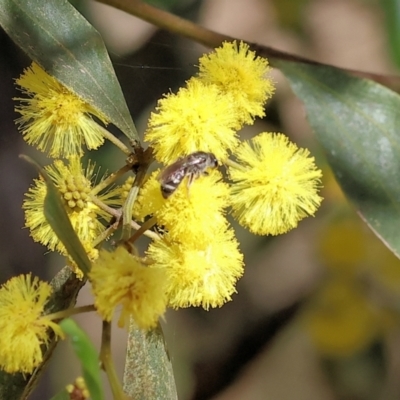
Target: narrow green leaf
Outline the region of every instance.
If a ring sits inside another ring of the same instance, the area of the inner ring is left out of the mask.
[[[79,328],[79,326],[71,319],[65,319],[60,324],[60,326],[66,335],[70,337],[73,348],[82,365],[84,379],[91,396],[92,400],[100,400],[104,399],[103,389],[102,389],[99,359],[96,349],[85,332]]]
[[[47,192],[44,203],[44,212],[46,219],[59,239],[65,247],[67,252],[85,275],[90,271],[90,263],[85,250],[74,230],[64,207],[62,200],[58,191],[50,179],[46,180]]]
[[[84,274],[87,274],[90,270],[91,265],[85,250],[74,230],[65,209],[59,192],[49,178],[46,181],[47,192],[44,203],[44,214],[48,222],[59,239],[65,247],[67,252],[75,262]]]
[[[400,253],[400,237],[398,230],[400,223],[400,186],[399,182],[400,162],[400,97],[392,91],[374,82],[350,76],[333,67],[311,65],[275,60],[274,65],[284,73],[289,81],[294,92],[305,104],[308,118],[317,138],[325,149],[328,160],[342,188],[355,205],[362,217],[386,245],[399,257]]]
[[[160,326],[155,329],[146,332],[138,328],[133,319],[131,318],[130,322],[126,360],[123,382],[124,392],[133,399],[138,399],[177,400],[177,395],[172,366],[166,347],[162,330]]]
[[[85,275],[90,271],[91,265],[85,250],[72,226],[69,218],[64,207],[64,204],[57,189],[44,169],[27,156],[20,156],[24,159],[34,165],[45,181],[47,191],[44,203],[44,214],[46,219],[57,236],[65,247],[67,252]]]
[[[90,104],[105,114],[111,122],[117,126],[129,139],[138,141],[138,136],[113,68],[104,44],[100,35],[67,0],[54,0],[50,1],[36,0],[0,0],[0,24],[12,39],[28,56],[75,93]]]

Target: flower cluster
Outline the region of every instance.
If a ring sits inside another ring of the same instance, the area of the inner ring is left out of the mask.
[[[238,249],[238,244],[226,218],[226,213],[230,211],[239,223],[254,233],[264,235],[275,235],[284,233],[296,227],[299,221],[309,215],[314,215],[322,200],[318,194],[321,172],[315,165],[314,160],[306,149],[300,149],[282,134],[262,133],[249,141],[241,141],[237,132],[245,124],[252,124],[255,118],[264,116],[265,103],[274,92],[274,86],[268,75],[270,69],[266,60],[257,56],[245,43],[225,43],[214,52],[201,58],[198,75],[193,77],[175,94],[169,94],[159,101],[155,112],[151,115],[145,137],[152,147],[156,160],[169,166],[167,171],[172,171],[170,179],[176,187],[171,196],[166,199],[161,195],[160,187],[166,179],[162,172],[154,172],[140,191],[138,200],[134,208],[134,215],[142,220],[151,215],[164,230],[161,239],[151,243],[147,251],[148,261],[151,267],[165,270],[167,274],[167,293],[169,305],[175,308],[200,305],[205,308],[220,306],[230,299],[235,290],[236,281],[243,274],[242,255]],[[221,174],[216,171],[197,171],[196,180],[192,182],[190,159],[197,151],[214,155],[226,168],[231,182],[224,182]],[[184,179],[179,174],[183,171],[189,171]],[[179,178],[174,182],[172,173],[177,173]]]
[[[322,199],[318,194],[321,175],[308,151],[300,149],[282,134],[263,132],[247,142],[241,140],[238,132],[245,124],[253,124],[256,118],[264,116],[266,102],[274,92],[274,85],[269,76],[270,68],[266,59],[259,57],[245,43],[227,42],[213,52],[200,58],[198,72],[176,94],[170,93],[160,100],[149,120],[145,138],[151,148],[155,160],[164,165],[163,169],[156,170],[143,181],[129,178],[122,187],[112,186],[116,178],[127,170],[125,166],[107,178],[96,177],[94,165],[82,166],[82,144],[89,149],[98,148],[109,134],[92,117],[106,125],[106,118],[35,64],[16,81],[27,96],[16,109],[22,116],[17,120],[26,141],[56,159],[45,170],[59,192],[67,215],[92,264],[87,276],[92,286],[96,309],[104,321],[111,321],[116,310],[120,311],[119,326],[127,326],[130,317],[143,329],[154,328],[167,307],[179,308],[192,306],[219,307],[232,299],[238,280],[244,273],[243,256],[234,232],[227,219],[228,212],[243,226],[259,235],[278,235],[295,228],[300,220],[315,213]],[[40,345],[48,342],[46,328],[50,327],[60,336],[59,328],[42,314],[47,295],[47,286],[29,278],[24,281],[11,281],[0,289],[0,325],[14,305],[26,327],[11,323],[2,340],[9,340],[16,331],[27,332],[23,340],[29,341],[30,351],[20,356],[23,348],[16,340],[12,346],[19,347],[21,352],[0,354],[2,368],[10,372],[20,371],[29,372],[41,361]],[[65,246],[55,234],[45,216],[46,183],[39,177],[28,191],[23,206],[28,227],[34,240],[69,257]],[[112,251],[98,250],[98,245],[112,233],[120,221],[117,210],[132,193],[137,197],[132,209],[133,220],[124,221],[124,234],[133,226],[138,231],[129,238],[124,237]],[[141,255],[135,248],[135,242],[142,233],[153,239]],[[21,289],[29,299],[29,306],[12,300]],[[79,276],[84,276],[72,260],[68,262]],[[25,311],[30,313],[30,318],[23,321],[22,316]],[[216,167],[226,166],[225,175]],[[157,231],[149,231],[156,224]]]

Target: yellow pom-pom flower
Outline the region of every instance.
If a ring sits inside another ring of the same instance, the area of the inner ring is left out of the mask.
[[[49,284],[41,281],[36,277],[32,278],[31,274],[15,277],[4,284],[0,289],[0,366],[5,372],[12,373],[20,372],[29,374],[43,361],[41,345],[47,345],[50,339],[48,328],[51,328],[58,336],[63,337],[63,333],[59,326],[43,315],[45,305],[51,294],[52,290]]]
[[[196,243],[202,242],[207,243],[213,239],[215,227],[227,226],[227,222],[223,214],[224,208],[228,207],[229,191],[229,186],[222,181],[222,174],[216,170],[212,170],[207,176],[202,176],[197,179],[188,187],[186,177],[178,188],[168,199],[164,199],[161,194],[160,183],[157,179],[158,171],[154,172],[141,190],[133,213],[142,218],[149,215],[155,216],[159,225],[164,227],[169,233],[170,239],[187,244],[191,242]]]
[[[233,213],[239,223],[255,234],[268,235],[276,235],[285,233],[296,227],[299,221],[308,215],[314,215],[322,200],[318,193],[322,173],[315,165],[314,158],[310,157],[308,149],[300,149],[282,134],[261,133],[250,141],[243,142],[235,154],[239,165],[230,167],[229,172],[232,180],[231,195],[231,202]]]
[[[97,257],[97,250],[93,248],[92,242],[104,229],[103,225],[100,221],[101,218],[108,219],[108,215],[91,201],[90,192],[92,188],[91,183],[94,177],[95,164],[89,164],[85,172],[78,157],[71,157],[68,163],[58,160],[45,168],[61,195],[65,203],[65,208],[74,229],[87,252],[90,259],[93,260]],[[29,190],[23,203],[23,209],[25,210],[26,226],[30,229],[32,238],[36,241],[41,243],[53,251],[59,251],[62,255],[67,255],[64,247],[55,234],[45,217],[44,212],[44,201],[46,194],[46,183],[41,179],[36,179],[33,186]],[[103,202],[107,204],[112,205],[118,201],[113,199],[116,194],[114,190],[96,196]]]
[[[20,86],[21,90],[29,98],[15,98],[22,103],[15,110],[22,115],[16,122],[20,125],[23,136],[27,143],[36,146],[40,151],[48,152],[51,157],[69,157],[73,155],[82,155],[82,145],[85,144],[88,149],[96,149],[105,142],[98,124],[92,119],[91,114],[104,123],[107,123],[106,117],[76,95],[47,73],[38,65],[33,63],[16,82]]]
[[[181,88],[177,94],[170,94],[158,101],[157,113],[152,113],[148,123],[148,128],[144,138],[153,146],[155,159],[167,165],[175,161],[179,158],[199,150],[212,153],[222,162],[227,156],[229,151],[234,149],[238,144],[238,140],[236,132],[237,124],[237,119],[232,107],[232,99],[229,95],[221,94],[217,86],[204,84],[197,79],[191,79],[188,83],[187,88]]]
[[[165,284],[165,271],[158,269],[153,269],[142,265],[138,258],[132,255],[123,247],[119,247],[113,252],[101,250],[98,260],[94,263],[89,275],[95,299],[95,306],[104,320],[111,321],[115,308],[120,305],[122,309],[118,324],[121,327],[129,325],[129,317],[132,316],[138,326],[144,329],[150,329],[156,325],[159,317],[164,313],[166,307]]]
[[[168,234],[161,240],[154,241],[148,248],[147,253],[149,261],[153,263],[151,268],[165,270],[167,276],[166,281],[168,304],[174,308],[201,306],[207,310],[211,307],[219,307],[231,299],[232,294],[236,292],[235,285],[237,281],[243,274],[243,257],[238,248],[238,244],[232,231],[223,227],[219,229],[215,227],[211,227],[214,233],[213,240],[209,240],[205,245],[203,241],[197,245],[191,241],[184,243],[170,241]]]
[[[232,96],[234,111],[238,120],[240,125],[244,124],[253,124],[255,117],[261,117],[265,115],[264,107],[267,100],[271,97],[274,92],[274,84],[268,76],[270,68],[266,59],[261,57],[257,57],[254,51],[249,50],[249,46],[242,42],[238,44],[235,40],[234,42],[224,42],[222,46],[214,50],[215,51],[200,58],[199,73],[199,78],[203,82],[207,84],[217,85],[221,92]]]

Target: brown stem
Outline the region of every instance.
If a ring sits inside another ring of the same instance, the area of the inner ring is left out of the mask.
[[[236,40],[240,41],[241,39],[222,34],[205,28],[165,11],[152,6],[140,0],[97,0],[97,1],[111,6],[124,11],[128,13],[169,31],[193,40],[206,46],[211,48],[218,47],[224,41],[231,41]],[[263,46],[252,43],[248,43],[257,54],[273,58],[324,65],[315,61],[281,51],[267,46]]]
[[[82,306],[78,307],[70,308],[53,313],[46,315],[46,317],[52,320],[55,320],[67,318],[73,315],[74,315],[86,312],[96,311],[96,308],[92,305],[85,305],[87,306]]]
[[[241,39],[228,36],[207,29],[162,10],[156,8],[139,0],[96,0],[99,2],[104,3],[147,21],[161,28],[188,38],[211,48],[217,47],[224,41],[243,40]],[[268,46],[247,42],[251,48],[260,56],[269,57],[273,67],[275,60],[283,60],[315,65],[326,66],[332,67],[332,65],[323,63],[292,54],[281,51]],[[399,90],[399,76],[390,76],[362,71],[348,69],[338,68],[359,77],[370,79],[389,87]]]
[[[139,0],[132,0],[128,1],[124,0],[98,0],[98,1],[124,11],[128,13],[151,23],[159,27],[186,37],[192,39],[209,47],[217,47],[225,40],[232,40],[234,39],[226,35],[220,34],[202,27],[165,11],[152,6]]]
[[[154,226],[157,222],[157,218],[154,216],[144,222],[140,229],[135,232],[127,241],[127,243],[132,244],[149,229]]]

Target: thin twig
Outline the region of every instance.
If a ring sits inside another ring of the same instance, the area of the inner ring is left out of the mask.
[[[121,218],[122,214],[121,209],[115,209],[107,205],[100,200],[96,197],[92,195],[91,201],[100,208],[111,216],[115,218],[116,222],[113,224],[111,224],[115,226],[111,230],[116,229],[120,223]],[[156,233],[151,231],[147,231],[142,234],[154,240],[160,239],[160,236]],[[136,231],[141,229],[141,225],[131,219],[130,226]],[[95,239],[96,244],[100,243],[99,238]]]
[[[103,180],[91,190],[91,195],[96,195],[103,190],[108,186],[114,183],[118,178],[122,176],[127,172],[131,170],[131,165],[125,165],[122,167],[117,171],[109,175],[107,178]]]
[[[133,244],[136,240],[157,223],[157,218],[154,216],[144,222],[140,229],[135,232],[127,241],[129,244]]]
[[[116,146],[124,153],[129,156],[132,152],[126,145],[115,136],[112,134],[106,129],[100,125],[99,126],[99,127],[102,133],[102,135]]]
[[[131,234],[131,229],[132,213],[133,205],[136,200],[139,190],[143,183],[145,179],[147,170],[149,166],[153,160],[153,156],[151,146],[145,151],[138,154],[139,160],[139,164],[133,184],[129,192],[126,200],[124,204],[122,214],[123,212],[122,219],[123,223],[122,230],[122,240],[126,240],[130,238]]]
[[[102,332],[102,339],[100,355],[100,359],[108,378],[113,396],[114,400],[128,400],[128,398],[123,391],[117,376],[111,353],[111,323],[109,322],[103,321]]]
[[[145,3],[140,0],[97,0],[97,1],[114,7],[144,20],[161,28],[182,36],[211,48],[219,47],[223,41],[239,41],[243,39],[233,37],[209,30],[196,24]],[[386,86],[394,88],[396,91],[399,87],[399,76],[390,76],[363,71],[347,69],[316,61],[275,49],[271,47],[250,42],[244,41],[260,56],[266,57],[271,59],[271,65],[274,66],[274,60],[283,60],[307,64],[331,67],[337,68],[341,70],[356,76],[373,80]]]
[[[67,318],[73,315],[89,312],[96,311],[96,308],[92,305],[85,305],[87,306],[73,307],[53,313],[46,315],[46,318],[48,318],[52,320],[55,320]]]

